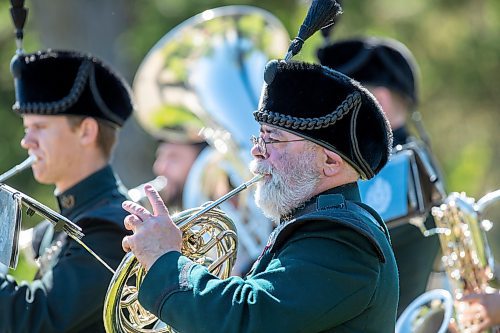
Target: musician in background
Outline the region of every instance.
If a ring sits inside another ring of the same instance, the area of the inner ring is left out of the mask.
[[[81,227],[84,234],[83,241],[113,268],[117,267],[123,256],[121,241],[127,233],[122,224],[126,212],[120,207],[125,198],[120,189],[120,182],[110,166],[110,158],[117,139],[117,132],[133,111],[129,87],[120,76],[94,56],[67,51],[48,51],[18,55],[13,60],[11,69],[14,76],[16,99],[13,110],[23,118],[25,134],[21,142],[22,147],[38,158],[32,168],[35,179],[41,184],[55,184],[55,195],[62,215]],[[36,227],[33,246],[38,256],[39,269],[33,282],[18,284],[11,276],[0,275],[0,332],[104,332],[102,313],[105,294],[113,274],[64,232],[57,232],[50,222],[46,221]]]
[[[393,39],[374,37],[341,40],[322,47],[318,50],[318,57],[321,64],[342,72],[358,81],[369,89],[379,102],[390,123],[394,137],[393,146],[404,145],[412,142],[416,143],[432,162],[433,158],[425,144],[409,134],[408,127],[408,119],[418,106],[417,73],[418,69],[416,61],[410,51],[401,43]],[[433,268],[439,248],[439,240],[437,236],[425,237],[418,228],[408,223],[393,227],[388,223],[394,251],[400,274],[400,299],[398,307],[398,316],[416,297],[425,292],[430,274]],[[439,187],[428,201],[438,202],[441,198],[442,188],[442,180],[439,176],[432,185],[422,182],[421,187],[431,186]],[[427,229],[435,227],[434,222],[430,216],[425,222]],[[437,169],[433,164],[433,171]]]
[[[182,200],[183,198],[183,190],[190,171],[192,166],[203,149],[207,147],[207,143],[205,141],[190,139],[187,138],[183,141],[177,141],[160,138],[156,154],[156,158],[153,167],[153,171],[156,176],[164,176],[167,180],[167,185],[159,192],[164,202],[174,211],[180,211],[189,207],[184,207]]]
[[[127,228],[134,231],[134,235],[123,238],[123,246],[126,251],[132,251],[148,272],[139,291],[139,302],[148,310],[180,332],[390,332],[394,332],[398,292],[397,269],[385,224],[373,210],[361,203],[356,181],[360,178],[372,178],[388,161],[392,137],[389,125],[378,104],[370,93],[350,78],[322,66],[297,62],[272,61],[267,65],[264,77],[266,82],[259,107],[253,116],[261,124],[259,137],[253,137],[251,172],[265,176],[257,185],[256,202],[266,215],[278,224],[261,255],[246,278],[233,276],[223,280],[211,275],[205,267],[180,254],[182,239],[181,231],[171,220],[168,210],[155,190],[150,185],[145,188],[154,211],[150,212],[129,200],[123,207],[131,213],[124,221]]]

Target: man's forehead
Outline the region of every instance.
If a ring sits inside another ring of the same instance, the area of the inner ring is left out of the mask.
[[[184,151],[191,150],[195,149],[195,146],[191,144],[185,143],[162,142],[161,142],[158,147],[158,149],[167,152],[171,152]]]
[[[268,134],[273,135],[280,137],[293,138],[300,138],[300,137],[294,134],[274,126],[265,124],[262,124],[260,128],[260,132],[264,134]]]
[[[25,124],[30,124],[47,123],[54,119],[55,116],[41,115],[31,114],[27,114],[22,116],[23,122]]]
[[[71,127],[67,116],[63,115],[35,115],[30,114],[28,115],[23,115],[23,125],[25,128],[30,127],[41,127],[60,128],[65,127],[69,128]]]
[[[264,124],[263,123],[260,127],[260,132],[265,133],[275,133],[280,130],[272,126]]]

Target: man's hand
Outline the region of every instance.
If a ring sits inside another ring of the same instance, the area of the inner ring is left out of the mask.
[[[500,324],[500,292],[497,291],[493,293],[473,294],[466,295],[458,301],[459,316],[458,320],[466,327],[468,327],[470,332],[475,333],[483,332],[486,329]]]
[[[178,227],[172,221],[167,208],[157,192],[150,184],[145,185],[145,191],[153,210],[153,214],[143,207],[136,203],[130,201],[126,201],[121,205],[127,212],[132,213],[124,219],[125,229],[133,231],[133,235],[124,237],[122,244],[123,249],[127,252],[132,251],[142,265],[148,270],[159,257],[170,251],[180,251],[182,243],[182,233]]]

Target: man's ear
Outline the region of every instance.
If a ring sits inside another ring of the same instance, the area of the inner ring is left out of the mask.
[[[335,176],[335,175],[339,173],[344,162],[340,156],[334,152],[329,150],[323,147],[323,151],[326,157],[323,164],[323,174],[327,177]]]
[[[99,128],[97,121],[97,120],[91,117],[86,117],[81,123],[79,128],[80,136],[81,141],[83,145],[86,145],[91,144],[97,141],[98,134]]]

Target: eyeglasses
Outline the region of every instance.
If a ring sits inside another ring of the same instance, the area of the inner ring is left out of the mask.
[[[266,141],[261,137],[259,137],[251,136],[251,142],[254,146],[256,145],[258,149],[260,154],[265,155],[267,154],[267,144],[271,144],[286,143],[291,142],[306,141],[306,139],[287,140],[283,141],[278,141],[274,140]]]

